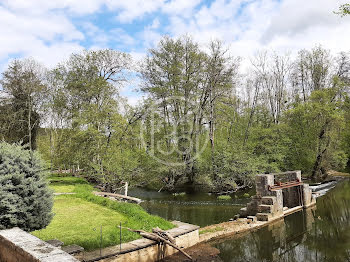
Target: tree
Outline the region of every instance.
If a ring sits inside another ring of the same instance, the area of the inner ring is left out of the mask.
[[[287,164],[295,169],[300,169],[307,173],[310,173],[312,178],[319,178],[326,174],[327,169],[332,168],[330,164],[332,157],[336,155],[341,150],[339,146],[340,142],[339,131],[342,127],[343,123],[343,114],[341,108],[342,101],[339,96],[339,88],[337,87],[314,91],[307,102],[302,104],[298,104],[287,113],[287,135],[290,139],[290,151],[288,155],[289,163]],[[344,160],[340,159],[339,160],[344,162]],[[341,154],[346,157],[344,153]]]
[[[228,55],[228,49],[224,48],[222,42],[218,41],[212,41],[209,46],[209,53],[207,59],[205,72],[206,72],[204,87],[204,97],[208,97],[209,117],[208,115],[209,125],[209,136],[211,151],[211,163],[213,176],[213,180],[217,180],[217,172],[214,167],[215,161],[214,157],[215,153],[215,137],[217,108],[223,99],[232,97],[237,80],[239,63],[239,58],[234,58]]]
[[[184,173],[178,174],[174,180],[174,183],[184,175],[192,183],[196,172],[195,162],[193,160],[196,148],[194,145],[200,133],[204,114],[209,100],[207,95],[203,86],[203,80],[205,76],[204,67],[206,57],[204,53],[200,51],[198,45],[192,41],[189,37],[184,37],[174,40],[165,36],[160,42],[157,48],[151,49],[147,58],[145,61],[141,72],[144,83],[141,90],[149,95],[156,103],[155,116],[162,129],[157,130],[157,134],[148,134],[157,141],[148,141],[153,145],[161,145],[156,150],[155,154],[158,156],[164,152],[170,152],[169,154],[165,154],[167,158],[171,155],[172,159],[165,159],[165,161],[178,163],[183,165]]]
[[[19,227],[24,230],[29,231],[37,230],[45,227],[50,223],[52,216],[51,209],[52,211],[53,201],[52,193],[49,189],[45,178],[44,165],[37,153],[33,153],[18,145],[11,145],[1,141],[0,146],[0,229]]]
[[[158,105],[155,111],[157,121],[162,128],[158,130],[157,135],[148,134],[156,139],[156,143],[148,142],[164,146],[161,150],[156,150],[155,154],[159,155],[163,152],[173,152],[169,154],[165,154],[168,162],[176,162],[182,165],[184,172],[178,172],[174,182],[181,178],[186,178],[188,182],[193,183],[198,171],[196,160],[199,148],[205,147],[205,143],[209,138],[212,155],[211,162],[213,162],[215,143],[215,126],[217,105],[220,99],[232,93],[237,74],[238,60],[234,59],[228,55],[227,51],[219,41],[214,41],[210,44],[208,53],[201,51],[198,45],[190,38],[185,36],[178,39],[173,39],[165,37],[161,40],[157,48],[151,49],[141,72],[144,82],[141,90],[147,93]]]
[[[334,13],[341,15],[342,16],[350,15],[350,4],[348,3],[341,5],[338,10],[337,12]]]
[[[119,89],[124,83],[128,81],[128,71],[132,68],[131,56],[125,53],[119,52],[114,50],[106,49],[107,50],[89,51],[85,51],[79,54],[73,54],[67,62],[58,66],[51,74],[53,90],[51,97],[52,119],[62,119],[52,125],[51,131],[55,130],[57,140],[55,149],[61,160],[60,165],[73,167],[83,166],[86,172],[92,175],[98,175],[103,181],[108,171],[104,163],[108,151],[112,144],[111,142],[119,133],[122,120],[120,116],[119,109],[121,99],[119,96]]]
[[[292,79],[294,99],[299,100],[305,102],[313,91],[323,89],[331,86],[332,82],[333,73],[332,66],[332,58],[328,50],[324,49],[320,46],[319,46],[312,49],[311,51],[307,50],[303,50],[299,51],[297,60],[295,61]]]
[[[45,99],[47,88],[45,81],[45,70],[42,66],[32,59],[25,59],[23,60],[15,60],[9,64],[8,69],[2,74],[2,78],[0,81],[2,88],[2,98],[0,106],[3,112],[0,116],[3,124],[0,126],[3,139],[9,142],[20,142],[24,145],[27,145],[30,150],[35,149],[36,145],[36,138],[42,116],[42,109]]]

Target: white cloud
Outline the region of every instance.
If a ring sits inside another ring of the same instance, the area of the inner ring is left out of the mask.
[[[145,14],[153,12],[157,10],[163,5],[164,1],[165,0],[147,0],[149,1],[141,0],[129,0],[121,1],[117,0],[115,1],[109,0],[108,2],[107,0],[107,5],[111,10],[115,10],[119,11],[119,12],[116,17],[117,17],[118,21],[125,23],[129,23],[133,21],[134,19],[143,17]]]
[[[244,57],[243,67],[247,67],[250,57],[259,49],[275,50],[279,52],[291,51],[295,53],[302,48],[310,48],[319,44],[335,53],[341,51],[349,51],[350,41],[350,17],[339,17],[333,13],[344,0],[214,0],[210,2],[198,0],[44,0],[0,0],[0,33],[3,37],[0,43],[0,68],[4,68],[4,64],[11,58],[31,56],[50,66],[64,59],[72,53],[83,49],[114,48],[124,50],[130,50],[135,60],[140,61],[145,55],[148,48],[156,46],[159,40],[163,34],[177,37],[186,34],[190,35],[205,48],[207,43],[213,39],[222,39],[230,49],[232,55]],[[107,24],[99,24],[95,22],[100,15]],[[146,16],[147,22],[142,21]],[[134,96],[126,92],[127,96]]]
[[[31,14],[42,14],[47,12],[51,10],[65,9],[71,13],[81,15],[86,14],[90,14],[98,11],[103,3],[103,1],[99,0],[30,0],[32,1],[26,0],[2,0],[0,3],[2,3],[8,8],[13,10],[20,11]]]
[[[133,46],[135,43],[135,39],[126,32],[121,28],[114,28],[116,29],[112,29],[110,32],[111,41],[114,41],[126,46]]]
[[[49,67],[53,67],[59,63],[62,62],[67,59],[72,53],[76,53],[82,51],[83,47],[77,43],[71,42],[72,43],[59,42],[61,43],[57,43],[50,45],[39,45],[34,47],[29,53],[27,54],[37,60],[43,64],[45,64]]]
[[[30,34],[35,37],[45,40],[53,40],[57,35],[61,35],[65,40],[82,40],[84,37],[82,33],[78,31],[72,23],[64,16],[50,13],[40,16],[31,16],[24,14],[19,14],[5,9],[0,7],[0,29],[2,34],[5,35],[14,33],[17,34]]]
[[[350,18],[341,18],[333,13],[342,1],[340,0],[310,0],[306,1],[302,0],[233,0],[229,1],[221,0],[216,0],[210,4],[202,6],[194,10],[190,18],[183,17],[174,13],[169,19],[170,23],[167,28],[171,35],[175,36],[179,36],[187,33],[193,36],[195,40],[200,42],[202,45],[215,38],[222,40],[230,46],[231,53],[246,58],[252,55],[259,49],[273,49],[284,52],[287,51],[295,52],[303,48],[310,48],[316,45],[320,44],[334,52],[349,49],[350,34],[348,34],[350,26]]]
[[[160,22],[158,18],[155,18],[152,22],[151,26],[150,27],[150,28],[155,29],[159,28],[160,24]]]
[[[35,15],[20,11],[7,9],[0,6],[0,34],[4,36],[0,42],[0,61],[12,56],[23,57],[31,56],[39,60],[47,65],[52,66],[72,52],[83,49],[78,42],[84,40],[84,36],[67,17],[61,14],[49,12],[39,15]]]
[[[284,35],[293,36],[301,33],[305,33],[313,28],[332,28],[337,27],[339,23],[344,22],[340,16],[336,16],[332,11],[336,9],[336,7],[340,5],[342,1],[335,0],[329,1],[330,0],[302,1],[304,2],[292,0],[286,0],[282,2],[278,11],[272,18],[268,27],[262,36],[262,40],[266,42],[271,41],[275,36]]]
[[[193,8],[200,4],[201,0],[171,0],[163,5],[162,10],[164,12],[172,15],[176,14],[177,15],[187,16],[192,14]]]

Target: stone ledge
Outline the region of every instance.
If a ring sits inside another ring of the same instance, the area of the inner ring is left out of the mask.
[[[55,261],[70,262],[74,262],[79,261],[62,250],[49,244],[30,234],[18,228],[9,229],[0,231],[0,248],[4,254],[0,254],[0,260],[2,259],[9,262],[16,261],[30,261],[51,262]],[[2,258],[1,256],[6,256],[6,258]]]
[[[121,256],[123,255],[140,252],[148,252],[147,250],[152,249],[156,246],[158,246],[158,242],[148,239],[142,238],[127,243],[123,243],[120,249],[120,245],[109,247],[102,249],[102,256],[109,261],[114,261],[113,257]],[[189,240],[181,240],[181,238],[185,237],[190,234],[196,233],[198,240],[193,239],[193,245],[199,241],[199,235],[198,231],[200,227],[199,226],[186,223],[178,221],[173,221],[171,222],[178,227],[165,231],[172,235],[175,239],[176,243],[179,247],[185,246],[186,248],[192,245]],[[100,254],[99,250],[89,252],[84,253],[84,260],[98,261]],[[168,250],[174,248],[170,247],[167,247]],[[170,253],[172,254],[177,251],[171,251]],[[148,253],[154,253],[154,250],[153,250]],[[79,259],[81,257],[77,256]],[[151,261],[150,259],[146,261]]]

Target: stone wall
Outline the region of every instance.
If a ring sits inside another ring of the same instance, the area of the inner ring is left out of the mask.
[[[12,228],[14,229],[0,230],[0,261],[3,262],[58,262],[77,262],[78,260],[66,253],[60,249],[49,244],[26,232],[18,228]]]

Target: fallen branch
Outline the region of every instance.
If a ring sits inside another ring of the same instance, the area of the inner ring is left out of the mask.
[[[167,232],[163,230],[158,227],[152,229],[152,232],[160,236],[174,244],[176,244],[175,238],[173,237]]]
[[[192,257],[190,256],[184,251],[173,243],[166,239],[162,237],[155,233],[151,233],[141,230],[135,230],[128,228],[129,231],[139,233],[142,237],[158,242],[162,242],[174,248],[180,252],[192,261]],[[152,229],[156,231],[158,230],[156,229]],[[172,237],[173,241],[175,241]]]

